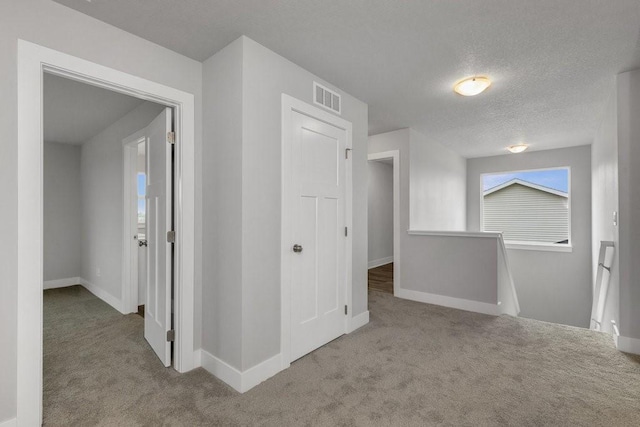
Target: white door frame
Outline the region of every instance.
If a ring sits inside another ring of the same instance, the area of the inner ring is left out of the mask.
[[[393,276],[394,296],[398,297],[398,292],[401,288],[400,269],[401,271],[400,252],[400,154],[399,150],[392,150],[383,152],[368,154],[368,161],[378,161],[391,159],[393,163],[393,230],[394,234],[393,241],[393,257],[394,261],[393,269],[394,271]]]
[[[176,181],[175,213],[176,233],[174,278],[176,287],[174,300],[176,340],[174,344],[174,368],[181,373],[195,368],[194,339],[194,236],[195,193],[194,172],[195,116],[194,95],[22,40],[18,40],[17,58],[18,142],[18,213],[17,370],[17,424],[21,426],[41,425],[42,419],[42,380],[43,220],[43,124],[42,118],[43,98],[43,73],[46,72],[175,108],[176,138]]]
[[[124,313],[133,313],[138,311],[138,292],[139,288],[138,273],[139,263],[137,245],[138,239],[134,242],[133,235],[137,233],[137,209],[132,211],[134,198],[137,206],[137,187],[132,178],[132,171],[137,176],[138,145],[146,140],[146,128],[145,128],[124,139],[123,144],[123,232],[122,241],[123,245],[122,272],[122,305]]]
[[[292,169],[291,147],[293,140],[292,126],[293,124],[292,113],[296,112],[324,122],[335,127],[346,131],[346,148],[352,150],[352,124],[346,120],[285,94],[282,94],[282,160],[281,239],[281,352],[282,369],[287,369],[291,363],[291,274],[288,261],[291,250],[293,218],[289,209],[289,201],[293,192],[293,184],[290,180]],[[345,254],[345,290],[346,294],[345,301],[349,309],[349,315],[345,317],[344,332],[349,333],[351,329],[352,307],[352,202],[352,157],[350,156],[345,165],[345,217],[345,223],[349,231],[346,241]]]

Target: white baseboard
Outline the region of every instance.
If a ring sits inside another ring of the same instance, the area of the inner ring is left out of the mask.
[[[118,299],[105,291],[101,288],[82,278],[79,278],[80,284],[87,289],[91,293],[105,302],[124,315],[129,313],[122,310],[122,302]]]
[[[44,281],[43,284],[43,289],[53,289],[72,286],[81,284],[79,277],[72,277],[68,278]],[[3,427],[1,423],[0,427]]]
[[[14,417],[13,419],[11,419],[3,421],[0,422],[0,427],[16,427],[17,425],[17,421]]]
[[[369,310],[359,314],[349,319],[347,330],[347,333],[350,333],[369,323]]]
[[[216,377],[226,383],[240,393],[244,393],[282,370],[282,359],[281,354],[278,354],[243,372],[242,372],[204,350],[200,350],[200,358],[202,367]]]
[[[202,367],[202,350],[198,349],[199,350],[195,350],[194,353],[193,358],[194,368]]]
[[[468,311],[491,315],[497,316],[501,314],[498,305],[494,304],[470,300],[435,294],[412,290],[401,289],[395,289],[394,296],[401,298],[421,302],[448,307]]]
[[[627,337],[621,335],[617,336],[616,343],[617,349],[625,353],[640,354],[640,339],[635,338]]]
[[[370,269],[374,268],[394,262],[394,258],[395,257],[392,256],[388,257],[375,260],[369,261],[368,264],[368,269]]]

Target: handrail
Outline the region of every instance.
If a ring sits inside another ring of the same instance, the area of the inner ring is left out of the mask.
[[[506,247],[502,233],[498,233],[499,235],[498,239],[499,245],[500,250],[502,254],[509,281],[508,285],[510,289],[515,307],[515,315],[517,316],[520,312],[520,308],[516,290],[515,288],[515,284],[508,259]]]

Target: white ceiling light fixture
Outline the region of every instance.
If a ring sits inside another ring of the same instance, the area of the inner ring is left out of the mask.
[[[454,91],[459,94],[465,96],[473,96],[477,95],[481,93],[491,86],[491,81],[488,77],[480,76],[476,76],[472,77],[469,77],[459,81],[454,86]]]
[[[512,145],[508,147],[507,148],[508,151],[515,154],[524,152],[528,147],[528,145],[523,143],[519,143],[521,144]]]

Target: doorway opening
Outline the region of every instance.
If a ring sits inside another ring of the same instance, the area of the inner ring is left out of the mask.
[[[399,182],[399,151],[390,151],[368,155],[368,174],[369,178],[368,193],[368,290],[373,291],[395,294],[400,287],[400,253]]]
[[[165,310],[172,319],[172,336],[163,334],[163,340],[175,339],[173,367],[181,373],[195,368],[194,339],[194,195],[194,140],[195,132],[194,97],[190,94],[34,44],[18,40],[18,176],[18,280],[17,383],[18,387],[17,420],[20,425],[42,424],[43,371],[42,367],[43,343],[43,291],[45,270],[44,251],[44,162],[43,85],[45,74],[61,77],[161,105],[166,110],[175,111],[175,143],[176,205],[171,215],[165,215],[162,220],[174,218],[172,251],[175,261],[175,269],[166,276],[174,285],[174,294],[165,300],[175,301],[173,310]],[[118,294],[122,283],[117,280],[108,280],[111,292],[104,291],[103,298],[92,296],[104,306],[113,305],[122,313],[127,306],[123,301],[127,299],[127,293]],[[115,268],[89,265],[88,271],[96,277],[105,278],[103,274],[111,274],[122,267],[118,260]],[[115,213],[118,223],[122,217],[122,209],[107,206],[106,210]],[[104,239],[120,241],[121,233],[104,235]],[[97,196],[116,203],[116,199],[108,194],[92,193]],[[118,164],[122,161],[121,140],[118,144]],[[101,231],[100,221],[89,231]],[[120,169],[116,186],[122,189]],[[96,218],[95,211],[89,211],[89,220]],[[115,249],[119,259],[122,246]],[[80,283],[85,288],[91,287],[89,283]],[[110,164],[105,160],[98,168]],[[163,131],[162,138],[166,141],[167,133]]]
[[[147,364],[171,365],[171,343],[166,337],[166,331],[172,329],[173,247],[164,237],[173,225],[173,145],[165,140],[173,130],[172,109],[159,104],[89,85],[45,72],[43,78],[44,209],[43,342],[44,421],[52,422],[57,412],[77,406],[77,396],[83,396],[99,378],[105,367],[114,365],[121,354],[135,354]],[[138,311],[140,297],[151,300],[153,309],[147,310],[143,320],[130,318]],[[122,230],[127,229],[128,221],[121,222],[123,212],[132,214],[134,229],[130,235],[123,235]],[[134,130],[143,137],[123,146],[123,138]],[[122,193],[128,186],[135,197],[133,207]],[[123,276],[127,271],[135,272],[135,281]],[[127,166],[129,150],[135,156]],[[122,252],[123,244],[136,247]],[[129,341],[120,340],[121,335],[129,335]],[[155,354],[157,358],[145,356],[140,352]],[[119,372],[111,374],[114,381],[119,377]],[[152,171],[152,179],[147,180],[148,170]],[[152,232],[146,233],[147,222]],[[147,245],[154,250],[145,251]]]

